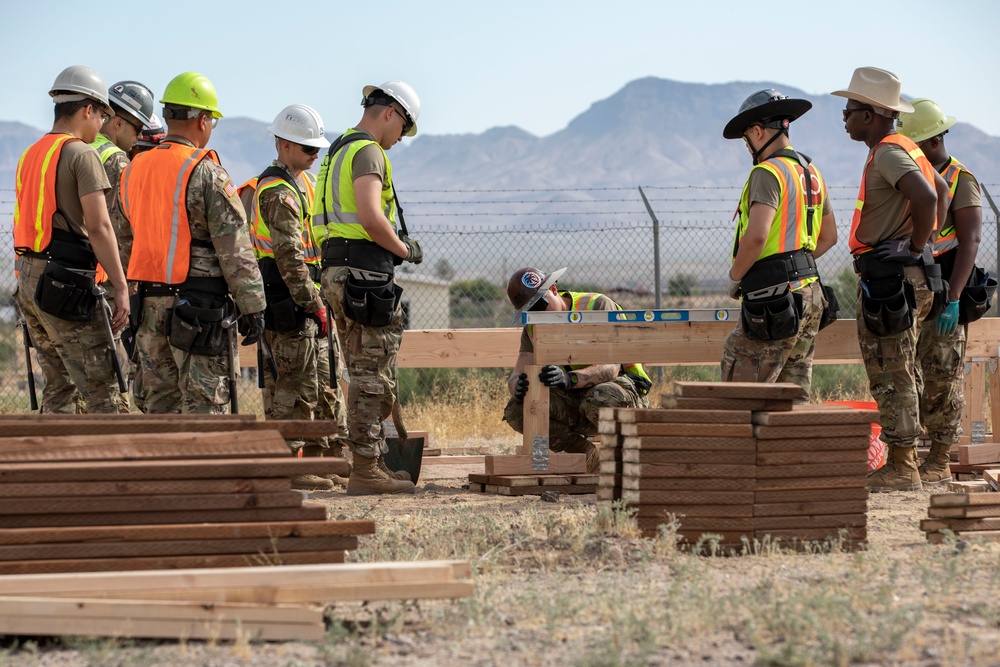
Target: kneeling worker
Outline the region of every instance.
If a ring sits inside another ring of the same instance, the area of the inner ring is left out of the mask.
[[[609,364],[560,366],[548,365],[543,368],[537,380],[550,387],[549,447],[553,452],[582,453],[587,454],[587,472],[599,471],[600,463],[597,449],[589,438],[597,434],[600,407],[627,408],[648,407],[647,395],[652,383],[640,364]],[[597,293],[558,291],[556,281],[566,269],[561,269],[547,275],[535,268],[521,268],[512,275],[507,286],[508,299],[517,310],[548,311],[621,310],[617,303],[605,295]],[[508,381],[511,397],[504,411],[504,418],[516,432],[523,432],[523,399],[533,378],[528,378],[524,368],[534,363],[532,325],[526,325],[522,332],[518,358]]]

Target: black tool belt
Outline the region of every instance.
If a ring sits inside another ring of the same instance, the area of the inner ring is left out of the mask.
[[[188,296],[192,294],[211,297],[225,297],[229,291],[228,285],[224,277],[188,277],[183,283],[171,284],[154,282],[140,281],[140,288],[144,296],[154,297],[169,296]]]
[[[37,252],[30,250],[21,249],[18,254],[25,256],[56,262],[64,267],[77,270],[92,271],[96,269],[97,261],[89,240],[64,230],[53,228],[51,234],[50,243],[43,251]]]
[[[177,297],[172,308],[166,310],[165,333],[171,346],[194,355],[209,356],[218,356],[226,350],[228,332],[221,324],[232,308],[227,299],[217,303],[202,300]]]
[[[921,256],[905,262],[884,262],[878,258],[874,251],[870,251],[855,256],[853,260],[854,271],[864,279],[877,279],[903,276],[903,268],[907,266],[919,266],[924,263]]]
[[[61,229],[52,229],[50,243],[43,252],[21,251],[22,255],[47,260],[46,265],[38,281],[34,297],[41,311],[63,320],[77,322],[89,322],[94,316],[97,300],[93,292],[95,281],[93,273],[98,263],[88,240]]]
[[[266,305],[264,313],[265,329],[277,332],[288,332],[300,330],[306,321],[306,311],[294,301],[286,284],[281,275],[274,258],[269,257],[258,260],[265,291]]]
[[[770,256],[756,262],[745,275],[741,281],[741,291],[745,299],[753,300],[770,296],[783,291],[779,288],[783,285],[787,287],[792,282],[818,276],[816,264],[811,252],[803,249],[797,250]]]
[[[959,324],[966,324],[980,320],[991,307],[993,298],[997,290],[997,279],[983,268],[974,265],[969,277],[960,295],[959,304]],[[943,280],[950,282],[957,256],[957,249],[952,249],[934,258],[941,269]]]
[[[306,263],[310,278],[315,284],[321,281],[323,267],[319,264],[312,264]]]

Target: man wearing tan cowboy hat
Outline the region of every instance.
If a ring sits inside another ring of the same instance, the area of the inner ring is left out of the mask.
[[[651,387],[651,381],[640,364],[604,364],[563,366],[545,365],[537,378],[529,378],[525,372],[526,367],[534,363],[534,341],[532,325],[525,325],[522,331],[519,352],[514,369],[508,379],[508,388],[511,395],[502,417],[516,432],[523,433],[523,403],[530,382],[539,381],[550,387],[549,446],[555,452],[582,453],[587,455],[587,472],[594,473],[600,470],[599,452],[590,439],[597,431],[599,410],[603,407],[649,407],[646,395]],[[512,326],[521,322],[521,314],[527,311],[567,312],[572,311],[605,311],[622,310],[614,300],[600,293],[559,291],[555,283],[566,269],[560,269],[544,275],[538,268],[522,268],[515,272],[508,281],[507,294],[511,303],[517,310]]]
[[[894,73],[872,67],[856,68],[848,88],[831,94],[848,99],[843,114],[845,129],[853,140],[863,142],[870,148],[851,225],[849,246],[860,281],[861,296],[857,305],[858,336],[872,394],[879,406],[883,440],[889,448],[886,465],[869,475],[868,486],[871,491],[919,490],[922,486],[916,458],[917,435],[921,434],[915,351],[922,321],[930,314],[936,292],[943,290],[939,266],[934,264],[928,244],[939,220],[944,220],[947,185],[913,141],[895,132],[895,120],[900,112],[913,112],[913,107],[900,97],[900,81]]]

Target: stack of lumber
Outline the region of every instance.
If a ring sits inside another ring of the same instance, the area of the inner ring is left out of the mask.
[[[301,474],[345,474],[347,462],[334,458],[292,459],[281,434],[274,429],[105,435],[0,437],[0,574],[240,566],[262,561],[277,563],[341,563],[347,550],[356,548],[358,535],[374,533],[373,522],[327,522],[326,507],[303,502],[303,493],[291,489],[291,477]]]
[[[395,599],[447,599],[470,597],[475,593],[468,561],[431,561],[423,562],[231,568],[222,570],[197,569],[165,571],[0,576],[0,635],[68,635],[217,640],[322,641],[325,635],[323,605],[335,602]]]
[[[991,469],[983,472],[983,480],[978,484],[965,482],[949,485],[949,489],[962,489],[958,492],[931,495],[927,518],[921,521],[920,527],[926,534],[927,540],[932,543],[943,543],[953,535],[968,539],[979,539],[991,541],[1000,541],[1000,475],[1000,469]]]
[[[661,399],[667,409],[606,409],[601,412],[602,466],[598,491],[599,501],[620,500],[635,510],[639,527],[652,535],[673,516],[678,523],[678,536],[692,544],[705,534],[713,534],[721,546],[740,546],[744,539],[778,538],[785,544],[844,538],[849,545],[866,539],[867,451],[871,424],[878,412],[855,410],[841,406],[792,405],[801,395],[801,388],[792,384],[717,383],[675,382],[675,395]]]
[[[557,453],[549,452],[546,465],[540,471],[538,462],[533,460],[531,456],[513,455],[485,455],[485,474],[469,474],[469,488],[472,492],[512,496],[537,495],[548,492],[557,492],[567,494],[589,494],[597,491],[598,475],[586,473],[586,456],[582,454]]]

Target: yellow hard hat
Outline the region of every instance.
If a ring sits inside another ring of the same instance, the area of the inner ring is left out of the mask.
[[[897,130],[902,134],[916,143],[920,143],[945,132],[955,125],[957,119],[952,116],[946,116],[937,103],[929,99],[920,98],[911,101],[914,111],[900,113],[897,123]]]
[[[211,112],[213,118],[222,118],[223,114],[218,110],[218,97],[214,86],[208,78],[201,74],[194,72],[185,72],[173,78],[165,88],[161,103],[199,109]]]

